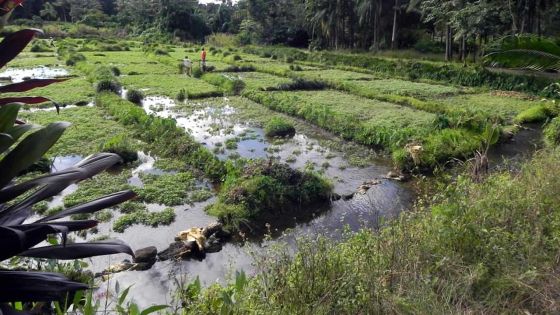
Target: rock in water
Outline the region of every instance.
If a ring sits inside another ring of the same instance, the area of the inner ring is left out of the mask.
[[[157,254],[157,248],[153,246],[148,247],[137,250],[134,254],[135,254],[134,263],[155,263]]]

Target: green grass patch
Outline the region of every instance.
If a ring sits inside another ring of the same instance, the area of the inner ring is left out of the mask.
[[[98,152],[99,148],[109,141],[116,135],[120,135],[124,137],[132,138],[132,132],[122,125],[115,121],[107,118],[102,109],[95,107],[81,107],[61,110],[60,115],[53,111],[21,112],[20,117],[27,120],[31,123],[43,125],[56,121],[66,121],[72,124],[65,132],[57,143],[52,147],[48,153],[51,156],[82,155],[84,156]]]
[[[143,75],[125,76],[121,78],[122,84],[128,88],[138,89],[143,90],[146,95],[162,95],[175,98],[180,91],[184,89],[186,92],[189,98],[199,98],[204,97],[219,96],[223,94],[218,88],[204,81],[178,74],[169,74],[165,75]]]

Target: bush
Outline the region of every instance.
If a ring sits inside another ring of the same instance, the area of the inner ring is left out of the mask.
[[[199,67],[193,67],[192,76],[195,78],[201,78],[204,73],[203,72],[201,68]]]
[[[114,76],[120,76],[121,74],[121,72],[119,68],[118,67],[114,67],[114,66],[110,68],[111,71]]]
[[[549,122],[545,128],[543,132],[545,141],[546,144],[553,147],[556,146],[560,145],[560,118],[556,117]]]
[[[233,66],[228,66],[225,70],[224,68],[224,72],[252,72],[256,71],[256,68],[252,65],[245,65],[239,66],[231,65]]]
[[[126,94],[126,99],[131,102],[140,106],[144,98],[144,94],[140,91],[139,90],[131,89],[132,90],[128,90]]]
[[[102,152],[106,152],[118,154],[123,160],[123,163],[126,164],[131,163],[138,160],[138,156],[137,151],[133,146],[130,139],[124,135],[116,135],[109,139],[102,145],[100,149]]]
[[[549,117],[550,113],[548,108],[543,104],[541,104],[530,108],[518,114],[515,120],[518,123],[524,123],[543,122]]]
[[[325,82],[317,80],[308,80],[300,78],[293,79],[294,82],[282,84],[277,87],[276,90],[284,91],[303,90],[323,90],[327,88],[327,84]]]
[[[176,97],[176,100],[180,102],[184,102],[187,99],[188,95],[185,89],[181,89],[178,93]]]
[[[214,85],[221,87],[225,92],[233,95],[237,95],[241,93],[241,92],[245,87],[245,82],[237,77],[231,76],[224,74],[205,74],[202,78],[206,81]]]
[[[250,225],[265,217],[269,219],[289,211],[300,215],[307,214],[298,207],[304,207],[316,202],[328,201],[332,188],[330,183],[315,173],[291,169],[287,164],[273,163],[263,160],[257,160],[249,161],[237,160],[236,165],[228,163],[228,177],[218,197],[218,202],[207,208],[208,213],[218,217],[229,229],[234,230],[240,229],[242,225]]]
[[[76,53],[72,53],[66,60],[66,65],[69,66],[75,66],[78,62],[85,61],[86,59],[86,57],[82,54]]]
[[[32,46],[30,50],[32,52],[52,52],[53,50],[53,49],[47,46],[44,42],[40,41],[36,41]]]
[[[291,136],[295,135],[295,129],[293,125],[282,118],[278,117],[274,117],[269,120],[266,124],[264,129],[266,136],[273,137],[282,137]]]
[[[106,92],[111,92],[120,95],[121,91],[121,84],[114,80],[100,80],[96,85],[96,89],[97,93]]]

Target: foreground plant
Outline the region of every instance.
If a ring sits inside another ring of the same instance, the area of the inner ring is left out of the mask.
[[[19,182],[16,177],[40,160],[47,151],[55,144],[69,124],[64,122],[56,122],[44,127],[30,125],[18,120],[17,115],[23,103],[30,104],[42,103],[49,100],[42,97],[12,97],[0,99],[0,241],[3,245],[3,249],[0,253],[0,262],[16,256],[24,257],[68,260],[117,253],[126,253],[133,255],[131,248],[119,241],[67,244],[67,233],[95,227],[98,222],[93,220],[65,221],[59,220],[75,214],[93,213],[102,209],[108,208],[135,197],[133,191],[123,191],[63,210],[59,213],[28,222],[34,214],[33,207],[38,203],[44,201],[60,193],[70,185],[91,177],[111,167],[122,160],[115,154],[99,154],[88,157],[73,167],[62,171],[38,177],[27,181]],[[12,313],[11,305],[1,303],[20,302],[50,302],[64,299],[68,293],[89,288],[84,284],[71,281],[61,275],[54,273],[0,269],[0,313]],[[7,36],[0,44],[0,67],[4,66],[21,52],[40,30],[26,29]],[[0,93],[13,92],[25,92],[37,87],[46,86],[61,80],[32,80],[0,87]],[[35,247],[53,234],[61,234],[61,245]],[[7,8],[11,9],[23,1],[0,1],[0,17],[8,15]]]

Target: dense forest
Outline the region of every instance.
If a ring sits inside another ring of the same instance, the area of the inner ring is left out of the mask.
[[[241,44],[286,44],[292,46],[318,48],[355,48],[377,50],[415,47],[425,52],[447,51],[447,57],[451,57],[454,51],[470,51],[493,38],[509,35],[534,34],[539,36],[555,34],[560,30],[560,4],[553,0],[515,0],[511,1],[491,0],[446,0],[341,0],[337,1],[315,0],[244,0],[234,3],[230,0],[224,0],[220,3],[201,4],[192,0],[32,0],[14,14],[14,19],[30,19],[37,23],[52,21],[77,22],[96,27],[103,25],[117,26],[132,35],[150,31],[159,31],[171,34],[182,39],[201,40],[211,33],[224,33],[237,34]]]

